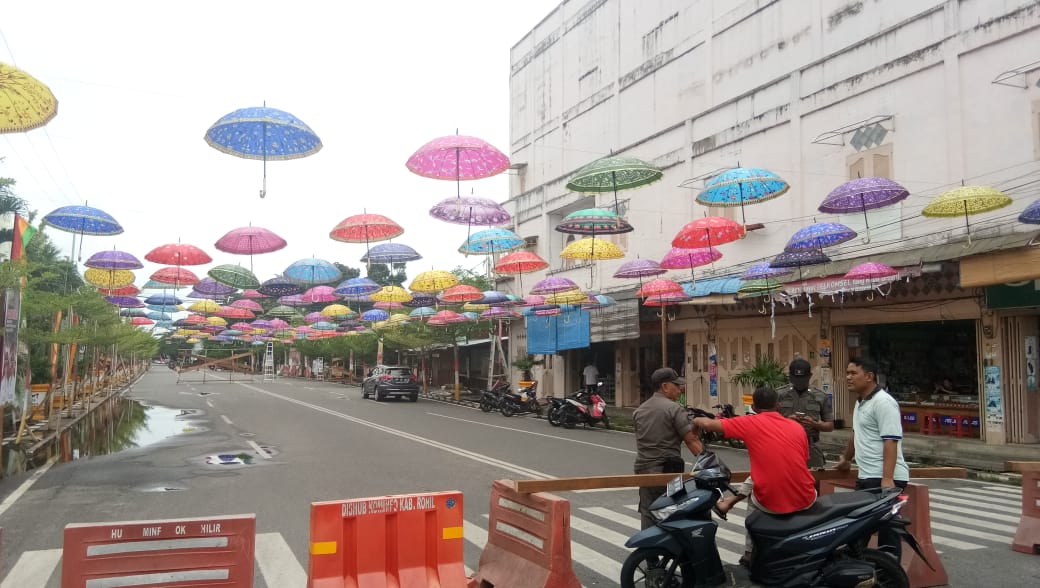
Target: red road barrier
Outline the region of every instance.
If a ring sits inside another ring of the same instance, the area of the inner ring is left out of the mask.
[[[461,492],[437,492],[424,494],[402,495],[311,503],[308,588],[434,588],[461,588],[467,585],[463,556],[463,497]]]
[[[252,588],[253,582],[255,530],[255,515],[235,515],[219,517],[104,523],[69,524],[65,527],[62,560],[62,588],[84,588],[90,586],[133,586],[137,587],[182,585],[187,586]]]
[[[922,551],[932,568],[907,545],[902,546],[901,564],[908,576],[910,588],[921,588],[943,586],[949,584],[947,573],[933,543],[930,522],[930,505],[927,485],[908,483],[904,491],[908,498],[908,502],[900,514],[912,522],[907,528],[917,540]],[[830,480],[820,482],[820,494],[829,494],[834,492],[835,487],[853,488],[856,482],[849,480]],[[876,545],[876,537],[871,539],[871,545]]]
[[[478,568],[469,584],[470,588],[511,587],[522,586],[532,588],[564,588],[581,587],[574,572],[571,558],[570,515],[569,501],[549,494],[541,493],[528,494],[517,492],[509,480],[496,480],[493,484],[490,505],[490,515],[487,544],[481,555]]]
[[[1022,517],[1018,526],[1012,545],[1012,550],[1029,554],[1040,555],[1040,462],[1008,462],[1011,470],[1022,472]]]

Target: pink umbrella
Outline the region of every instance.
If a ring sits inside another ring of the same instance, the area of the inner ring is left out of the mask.
[[[723,254],[712,247],[688,249],[676,247],[672,247],[670,251],[661,260],[660,267],[664,269],[691,269],[691,280],[694,280],[694,275],[693,268],[709,264],[721,258]]]
[[[376,302],[373,306],[375,308],[387,310],[399,309],[404,307],[403,303],[399,302],[393,302],[382,301]]]
[[[648,297],[657,295],[678,294],[684,293],[682,286],[674,281],[666,279],[655,279],[643,285],[637,293],[638,297]]]
[[[312,312],[305,315],[304,320],[310,323],[316,323],[322,321],[326,318],[319,312]]]
[[[250,331],[254,328],[252,325],[248,323],[239,321],[230,325],[231,329],[245,332]]]
[[[314,303],[318,303],[331,302],[339,300],[341,296],[335,295],[333,286],[316,286],[309,289],[300,296],[302,301],[309,304]]]
[[[243,298],[251,299],[255,299],[268,298],[267,296],[254,289],[248,289],[243,292],[242,295]]]
[[[256,312],[262,311],[263,309],[261,305],[253,300],[245,299],[241,299],[235,301],[230,304],[230,306],[238,308],[242,308],[248,310]]]
[[[245,309],[228,306],[222,309],[217,315],[221,317],[231,319],[251,319],[255,318],[255,314],[251,311]]]
[[[288,244],[285,240],[270,230],[259,227],[248,226],[234,229],[228,232],[215,243],[215,248],[224,252],[239,255],[250,255],[250,271],[252,271],[252,255],[257,254],[270,253],[284,248]]]
[[[461,195],[460,180],[474,180],[493,176],[508,170],[510,163],[508,157],[484,140],[471,136],[454,135],[436,138],[419,148],[406,162],[406,167],[412,172],[423,177],[446,180],[455,180],[457,184],[457,195]]]
[[[897,276],[899,272],[890,266],[884,264],[872,262],[867,262],[856,266],[849,270],[845,275],[845,279],[851,279],[865,280]]]
[[[275,329],[285,329],[289,327],[289,323],[282,319],[276,318],[269,321],[270,325],[270,328]]]

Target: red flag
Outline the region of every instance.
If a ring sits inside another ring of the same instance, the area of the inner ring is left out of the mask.
[[[17,260],[25,257],[25,247],[35,234],[37,230],[30,226],[27,220],[16,213],[15,218],[10,260]]]

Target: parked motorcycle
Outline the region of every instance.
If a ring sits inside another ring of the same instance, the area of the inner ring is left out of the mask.
[[[506,389],[503,394],[500,409],[501,414],[508,417],[524,413],[533,413],[539,416],[542,406],[536,397],[537,381],[528,386],[521,387],[518,392],[514,392],[510,389]]]
[[[547,419],[550,425],[557,427],[562,425],[561,415],[563,407],[567,404],[566,398],[549,397],[548,399]]]
[[[479,405],[482,411],[487,412],[491,412],[496,410],[500,410],[504,394],[508,391],[509,387],[508,381],[500,380],[491,386],[490,390],[482,390]]]
[[[704,417],[717,420],[727,418],[734,418],[736,415],[733,406],[730,404],[712,406],[718,411],[713,413],[697,408],[687,408],[690,419],[698,417]],[[725,443],[733,447],[740,448],[744,447],[743,441],[735,439],[728,439],[720,432],[708,431],[701,428],[700,435],[700,439],[704,445]]]
[[[622,565],[621,587],[645,586],[682,588],[723,584],[744,585],[748,581],[773,586],[865,587],[869,586],[908,587],[909,581],[898,560],[886,553],[867,547],[870,537],[881,528],[891,528],[927,563],[915,538],[907,530],[908,520],[897,515],[908,500],[898,489],[879,489],[831,494],[819,497],[814,505],[805,511],[787,515],[771,515],[758,510],[747,517],[746,526],[755,546],[749,571],[737,566],[723,567],[715,540],[717,525],[710,516],[724,489],[732,492],[728,472],[717,468],[701,469],[685,483],[680,476],[669,484],[666,492],[649,507],[658,524],[633,535],[624,545],[635,549]]]
[[[560,410],[559,415],[560,424],[565,428],[572,429],[579,424],[590,428],[601,422],[607,430],[611,428],[610,420],[606,412],[606,404],[602,397],[596,392],[590,392],[582,390],[564,399],[564,403]],[[602,387],[604,383],[600,382],[597,387]]]

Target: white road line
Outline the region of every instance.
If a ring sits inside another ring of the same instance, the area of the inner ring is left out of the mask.
[[[214,406],[211,401],[207,399],[206,402],[206,403],[209,407],[213,408]]]
[[[932,521],[931,524],[932,529],[941,531],[945,533],[951,533],[957,535],[965,535],[972,538],[981,539],[1003,544],[1009,544],[1013,536],[1006,536],[993,534],[980,531]]]
[[[256,560],[267,586],[282,588],[304,588],[307,583],[307,575],[280,533],[258,533],[255,537],[255,544],[254,551]]]
[[[351,422],[366,426],[393,435],[435,448],[478,462],[496,467],[520,476],[539,479],[548,479],[553,477],[544,473],[459,447],[435,441],[413,434],[352,416],[293,398],[270,392],[248,384],[240,383],[238,384],[261,393]]]
[[[571,539],[571,549],[572,561],[581,565],[593,572],[598,574],[606,578],[612,583],[616,583],[621,576],[621,564],[614,560]],[[489,520],[489,514],[482,514],[485,520]],[[574,524],[574,519],[572,516],[571,521],[572,528]]]
[[[35,482],[47,472],[56,461],[56,457],[46,463],[35,472],[0,503],[0,517],[4,514],[24,493],[28,491]]]
[[[1021,487],[1016,488],[1011,486],[983,486],[982,488],[984,489],[1001,493],[1012,494],[1017,496],[1021,496]]]
[[[641,530],[641,522],[639,518],[625,515],[604,507],[590,507],[579,509],[583,512],[600,517],[627,528],[635,532]],[[745,538],[743,528],[738,532],[731,531],[720,526],[717,532],[717,536],[725,541],[734,543],[739,546],[743,546]],[[743,550],[739,553],[725,549],[725,544],[720,544],[716,541],[721,559],[727,563],[737,563]],[[581,521],[577,524],[589,524],[593,530],[590,534],[607,540],[600,530],[604,528],[593,524],[584,522],[577,518],[572,516],[571,521],[572,528],[577,528],[575,521]],[[612,537],[608,542],[622,547],[629,537],[624,535],[623,537]],[[618,534],[605,528],[606,533]]]
[[[955,490],[935,489],[930,489],[930,492],[944,494],[951,493],[957,496],[968,498],[976,498],[981,501],[985,501],[991,504],[997,504],[1005,506],[1012,506],[1018,508],[1021,504],[1021,500],[1020,495],[999,494],[975,489],[959,488]]]
[[[29,551],[23,552],[14,566],[0,584],[0,588],[43,588],[59,563],[62,555],[62,549],[48,549],[50,550]]]
[[[998,524],[993,521],[1001,521],[1016,524],[1020,521],[1020,517],[1011,517],[989,514],[985,517],[966,517],[950,513],[966,513],[964,509],[932,503],[931,510],[943,511],[938,513],[932,512],[930,518],[933,521],[947,522],[951,521],[985,529],[1004,532],[1014,536],[1017,530],[1016,527]]]
[[[259,455],[265,459],[271,459],[272,456],[265,451],[262,447],[252,440],[247,440],[247,442]]]
[[[442,418],[493,428],[523,433],[529,435],[542,437],[579,444],[633,455],[637,453],[633,450],[605,446],[601,444],[578,440],[560,436],[541,433],[477,421],[464,419],[436,413],[429,412],[425,414]]]
[[[220,417],[224,422],[230,425],[233,424],[231,420],[225,415],[221,414]]]
[[[933,535],[932,540],[935,545],[943,545],[957,549],[964,550],[973,550],[984,549],[985,547],[981,545],[973,543],[969,543],[942,536]]]
[[[982,509],[986,511],[1005,513],[1021,513],[1021,505],[1011,506],[1003,506],[986,502],[978,499],[958,498],[961,494],[951,491],[935,489],[937,490],[930,490],[930,503],[937,503],[950,506],[952,508],[956,505],[961,505],[975,509]],[[989,512],[983,512],[979,515],[989,516]]]

